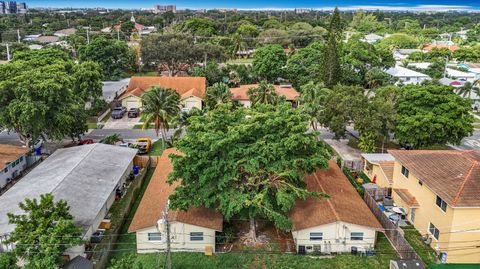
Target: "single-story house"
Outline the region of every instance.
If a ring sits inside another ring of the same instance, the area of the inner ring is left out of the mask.
[[[455,80],[448,78],[441,78],[440,80],[439,78],[439,83],[446,86],[451,86],[455,88],[459,88],[463,87],[464,83],[464,82],[462,83],[461,81]]]
[[[387,153],[363,153],[362,157],[364,161],[364,167],[363,172],[369,177],[371,181],[377,185],[382,188],[393,188],[393,174],[394,160],[393,156]]]
[[[157,162],[157,166],[128,230],[129,233],[136,233],[137,253],[143,253],[163,251],[166,247],[166,232],[159,230],[158,223],[162,218],[162,211],[165,212],[169,198],[179,183],[177,182],[170,185],[166,181],[170,172],[174,170],[168,154],[179,154],[174,147],[164,151],[162,155]],[[169,215],[172,251],[194,252],[215,251],[215,240],[216,232],[221,232],[223,228],[223,218],[221,214],[201,206],[200,208],[191,208],[186,211],[178,211],[170,210]]]
[[[305,176],[305,182],[309,191],[328,193],[329,198],[298,200],[289,213],[290,218],[293,223],[292,235],[296,245],[297,252],[303,254],[312,252],[325,253],[341,253],[355,251],[365,251],[373,248],[376,240],[376,233],[383,230],[381,225],[338,166],[335,161],[330,160],[328,169],[318,169],[313,173]]]
[[[430,52],[434,49],[447,49],[451,51],[451,52],[455,52],[459,47],[453,44],[453,43],[437,41],[436,43],[431,44],[427,44],[423,46],[422,51],[425,52]]]
[[[30,151],[29,148],[21,147],[10,145],[4,144],[0,144],[0,190],[5,187],[5,185],[18,176],[27,168],[27,155]]]
[[[57,36],[39,36],[36,41],[41,44],[49,44],[54,43],[59,41],[59,37]]]
[[[230,88],[232,95],[232,101],[236,101],[245,107],[251,107],[251,103],[252,104],[248,95],[248,90],[251,88],[255,88],[259,86],[258,84],[250,84],[246,85],[241,85],[235,88]],[[292,103],[295,108],[298,104],[296,99],[300,94],[290,85],[273,85],[277,94],[277,95],[285,97],[286,100]]]
[[[15,226],[9,223],[7,213],[22,214],[23,210],[18,205],[27,198],[39,198],[41,194],[51,193],[56,200],[65,200],[70,208],[70,212],[74,218],[76,225],[83,230],[82,239],[89,240],[92,235],[98,228],[115,200],[117,190],[122,188],[133,168],[133,160],[138,150],[127,148],[97,143],[93,144],[61,149],[56,151],[0,197],[0,252],[11,249],[15,246],[2,244],[3,240],[14,230]],[[84,246],[78,246],[68,250],[66,254],[73,258],[79,255],[84,255]]]
[[[178,92],[181,97],[181,106],[189,110],[193,108],[203,109],[202,103],[205,97],[206,87],[206,77],[177,77],[155,76],[146,76],[142,77],[138,76],[133,76],[130,80],[127,90],[121,95],[119,99],[122,103],[122,105],[128,109],[133,108],[142,108],[141,96],[153,86],[159,86],[163,88],[172,89]]]
[[[446,68],[446,72],[449,77],[459,80],[468,82],[473,83],[476,77],[476,74],[469,72],[465,72],[458,70],[450,68]]]
[[[371,44],[375,43],[380,40],[384,38],[384,37],[381,36],[373,33],[365,35],[363,39],[360,40]]]
[[[76,29],[74,28],[69,28],[65,29],[59,30],[54,33],[55,36],[60,37],[64,37],[75,34],[76,33]]]
[[[427,80],[431,79],[428,75],[397,65],[386,70],[386,73],[392,76],[397,78],[398,80],[396,84],[420,84]]]
[[[425,62],[418,62],[416,63],[408,63],[407,67],[412,67],[424,70],[429,68],[432,64],[433,63]]]
[[[419,49],[395,49],[393,52],[393,56],[396,61],[401,61],[405,59],[411,54],[415,52],[423,52]]]

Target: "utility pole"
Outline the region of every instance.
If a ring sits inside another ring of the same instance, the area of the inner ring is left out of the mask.
[[[6,47],[7,57],[7,61],[10,61],[11,59],[9,47],[9,45],[10,44],[6,43]]]
[[[121,30],[117,29],[117,39],[119,42],[120,38],[119,31]]]
[[[444,79],[446,77],[447,69],[448,62],[449,60],[448,55],[446,58],[444,70],[443,77]]]
[[[165,210],[162,211],[162,217],[157,223],[157,230],[163,234],[166,234],[167,252],[166,262],[167,264],[167,269],[171,269],[172,268],[171,261],[171,240],[170,231],[169,210],[169,206],[170,202],[168,199]]]
[[[87,38],[87,44],[90,44],[89,29],[89,28],[88,26],[86,30]]]
[[[18,43],[22,42],[21,41],[21,37],[19,29],[17,29],[17,35]]]

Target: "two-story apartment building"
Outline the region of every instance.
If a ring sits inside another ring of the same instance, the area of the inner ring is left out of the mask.
[[[393,199],[397,206],[405,207],[407,214],[407,218],[421,234],[430,237],[427,241],[440,254],[446,255],[446,263],[480,263],[480,153],[474,151],[440,150],[390,150],[389,153],[395,158],[393,170]]]
[[[27,148],[10,145],[0,144],[0,190],[5,187],[6,184],[18,176],[25,170],[27,166],[27,161],[26,156],[30,150]]]

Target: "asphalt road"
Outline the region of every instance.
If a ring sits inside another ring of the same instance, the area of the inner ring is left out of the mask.
[[[480,150],[480,129],[475,129],[472,135],[472,136],[465,138],[461,141],[460,145],[450,145],[452,148],[460,150]]]
[[[157,136],[155,130],[151,129],[146,130],[136,129],[93,129],[90,133],[83,136],[83,139],[93,139],[94,141],[98,141],[109,135],[118,134],[122,139],[127,140],[135,140],[139,138],[149,138],[153,140],[158,140],[161,135]],[[167,138],[174,133],[173,129],[167,133]]]

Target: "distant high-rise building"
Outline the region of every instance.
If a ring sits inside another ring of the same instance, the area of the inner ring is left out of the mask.
[[[18,3],[14,1],[0,1],[0,14],[13,14],[26,13],[27,11],[27,7],[26,3]]]
[[[174,13],[176,12],[176,5],[155,5],[153,11],[156,13],[164,13],[170,11]]]

